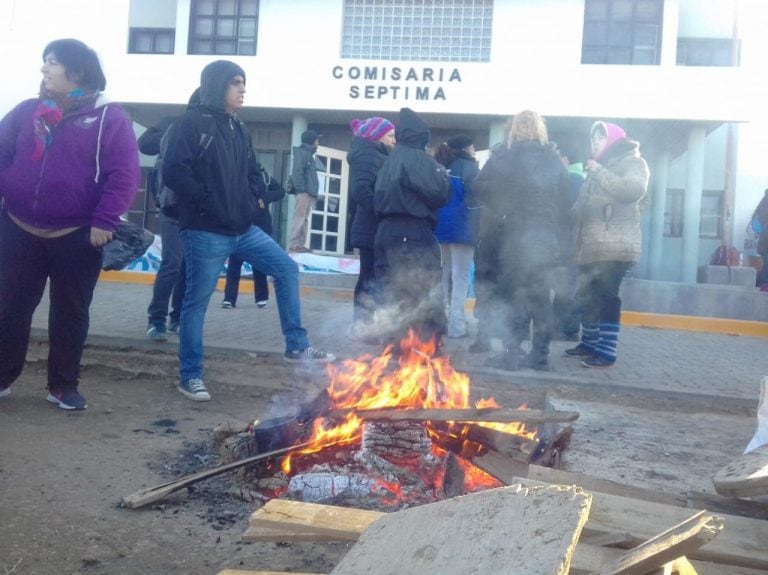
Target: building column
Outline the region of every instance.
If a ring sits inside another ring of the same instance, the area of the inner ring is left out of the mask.
[[[292,146],[299,146],[301,143],[301,134],[308,129],[308,123],[306,117],[300,114],[294,114],[292,121],[292,127],[291,138]]]
[[[504,141],[505,137],[505,131],[506,121],[495,121],[490,124],[489,130],[489,149],[495,145]]]
[[[174,44],[174,55],[187,57],[188,52],[188,48],[190,25],[191,4],[189,0],[178,0],[176,10],[176,20]]]
[[[691,129],[688,139],[686,176],[684,199],[682,258],[683,282],[690,283],[696,283],[697,279],[698,259],[700,240],[700,222],[704,174],[705,142],[706,135],[704,127],[696,126]]]
[[[650,208],[651,212],[649,231],[649,236],[648,279],[657,280],[661,278],[665,211],[666,205],[666,192],[668,185],[668,178],[669,156],[668,152],[660,152],[654,160],[653,183]]]

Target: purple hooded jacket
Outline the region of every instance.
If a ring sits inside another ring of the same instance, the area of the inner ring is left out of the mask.
[[[128,210],[137,191],[140,171],[137,144],[131,121],[120,106],[108,103],[101,95],[95,104],[68,114],[52,129],[52,141],[40,160],[32,159],[36,139],[33,123],[33,114],[39,100],[31,99],[20,103],[0,121],[0,192],[8,212],[23,222],[44,229],[91,226],[111,231],[115,229],[121,215]]]

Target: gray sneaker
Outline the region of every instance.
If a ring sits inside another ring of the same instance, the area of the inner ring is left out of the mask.
[[[284,355],[284,360],[288,363],[297,363],[310,362],[329,363],[335,361],[336,357],[334,355],[310,346],[303,350],[286,351]]]
[[[167,341],[167,332],[166,327],[164,323],[152,323],[148,328],[146,334],[149,339],[155,341]]]
[[[195,401],[208,401],[212,398],[202,379],[196,378],[192,378],[182,382],[176,388],[185,396]]]
[[[9,396],[11,392],[10,387],[5,387],[7,388],[0,388],[0,399],[5,398]]]
[[[179,321],[170,320],[167,329],[168,333],[178,335],[180,329],[180,325]]]

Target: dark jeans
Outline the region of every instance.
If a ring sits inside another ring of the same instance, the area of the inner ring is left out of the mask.
[[[547,267],[535,267],[529,268],[517,267],[503,275],[504,279],[503,283],[508,286],[510,297],[509,301],[512,319],[510,330],[511,336],[506,347],[514,353],[520,349],[522,342],[531,337],[531,354],[535,362],[543,362],[547,359],[553,331],[553,309],[550,300],[551,289],[553,284],[552,277],[552,271]]]
[[[374,273],[379,301],[390,315],[391,324],[383,328],[389,332],[388,343],[394,343],[406,335],[410,327],[423,342],[435,337],[439,345],[446,330],[447,320],[442,289],[441,250],[428,221],[415,218],[387,218],[379,223],[375,240]]]
[[[241,275],[241,268],[244,262],[241,257],[233,256],[229,256],[228,261],[224,294],[224,299],[235,305],[237,300]],[[266,275],[253,269],[254,293],[255,302],[269,300],[269,287]]]
[[[366,323],[372,321],[375,307],[374,272],[374,248],[359,248],[359,255],[360,269],[356,285],[354,289],[353,312],[353,320],[356,322],[362,322]]]
[[[572,338],[578,335],[581,321],[581,316],[578,298],[578,266],[574,264],[566,266],[558,266],[554,271],[554,290],[555,294],[553,299],[554,325],[554,337],[561,337]]]
[[[629,262],[611,261],[609,262],[601,262],[579,266],[579,297],[581,306],[582,324],[586,326],[597,327],[602,323],[620,324],[621,300],[618,294],[622,281],[633,264]]]
[[[155,278],[153,289],[153,296],[148,308],[149,324],[165,324],[168,315],[172,323],[179,323],[182,301],[185,289],[185,274],[182,243],[179,233],[179,226],[177,221],[160,213],[160,232],[162,243],[161,263]],[[171,310],[169,316],[169,299],[171,303]]]
[[[20,229],[4,211],[0,214],[0,388],[7,387],[16,380],[23,370],[28,345],[33,314],[43,295],[47,280],[50,280],[49,296],[50,300],[49,325],[48,385],[50,389],[76,388],[79,382],[80,361],[89,326],[89,308],[101,268],[101,251],[90,245],[90,229],[85,227],[58,238],[40,238]]]

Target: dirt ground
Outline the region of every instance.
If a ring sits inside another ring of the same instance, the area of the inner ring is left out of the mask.
[[[328,573],[348,548],[348,544],[240,543],[240,537],[258,504],[245,502],[229,493],[235,482],[229,474],[203,482],[160,503],[138,510],[120,508],[120,497],[219,463],[211,448],[213,427],[226,420],[250,420],[280,414],[325,387],[324,373],[298,371],[273,357],[242,354],[207,358],[206,367],[214,401],[194,404],[175,391],[176,356],[129,349],[87,348],[81,388],[90,403],[86,412],[66,413],[45,401],[45,344],[36,344],[30,351],[30,363],[8,399],[0,400],[0,575],[106,574],[205,575],[227,568]],[[483,373],[473,376],[473,390],[479,396],[494,395],[502,405],[516,407],[516,393],[546,392],[555,408],[580,411],[564,468],[679,495],[691,491],[713,492],[711,478],[715,471],[741,450],[754,429],[754,411],[739,403],[637,390],[610,392],[598,387]]]

